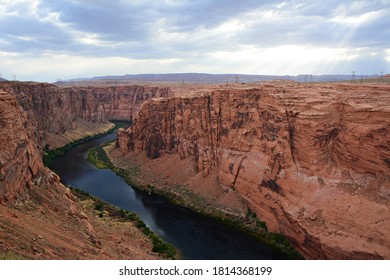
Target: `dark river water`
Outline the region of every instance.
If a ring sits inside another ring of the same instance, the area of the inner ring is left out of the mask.
[[[243,260],[248,259],[286,259],[286,256],[273,248],[242,232],[233,227],[196,213],[188,209],[173,204],[164,198],[135,189],[126,184],[123,179],[110,170],[97,169],[88,162],[86,158],[87,150],[109,140],[113,140],[116,132],[80,145],[70,150],[51,164],[50,168],[59,174],[63,183],[83,190],[115,206],[137,213],[145,223],[149,227],[163,239],[177,248],[184,259],[201,260],[226,259],[238,259]]]

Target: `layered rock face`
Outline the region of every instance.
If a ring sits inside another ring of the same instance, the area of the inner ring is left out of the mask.
[[[74,223],[79,225],[81,231],[83,231],[92,238],[93,234],[93,229],[86,216],[78,208],[72,195],[60,182],[58,176],[43,166],[39,149],[32,140],[28,136],[31,127],[26,117],[28,114],[21,109],[14,95],[0,91],[0,102],[1,106],[0,117],[1,134],[0,139],[0,191],[1,235],[8,238],[8,233],[13,229],[28,224],[25,220],[22,224],[18,224],[18,219],[17,209],[29,203],[29,207],[42,207],[42,211],[55,212],[64,214],[71,213],[81,219],[75,219]],[[10,236],[21,234],[15,230]],[[21,211],[19,215],[28,214]],[[29,235],[28,231],[22,234]],[[4,240],[5,245],[9,240]],[[22,243],[27,240],[19,240]],[[11,226],[15,221],[16,225]],[[11,211],[14,215],[9,215]],[[36,215],[32,215],[31,220]],[[38,222],[39,218],[34,221]]]
[[[239,192],[259,218],[265,221],[270,230],[283,233],[304,257],[315,259],[363,259],[390,258],[390,137],[390,86],[336,84],[306,85],[300,86],[288,83],[279,85],[265,84],[257,87],[215,91],[191,98],[171,98],[148,101],[143,105],[133,126],[127,130],[119,130],[117,145],[124,155],[131,151],[144,152],[152,159],[172,153],[178,153],[182,159],[192,157],[195,169],[206,178],[212,174],[218,174],[220,185]]]
[[[104,112],[98,102],[88,99],[93,97],[90,93],[85,94],[69,89],[69,96],[63,91],[51,86],[42,84],[34,85],[22,84],[20,90],[16,92],[11,90],[7,92],[0,90],[0,248],[0,258],[3,252],[11,252],[29,259],[100,259],[155,259],[160,257],[151,253],[151,242],[134,226],[128,223],[119,225],[113,222],[109,225],[101,219],[96,217],[90,209],[83,210],[83,206],[66,187],[61,184],[58,176],[42,165],[41,152],[36,141],[45,136],[46,130],[59,132],[68,129],[72,124],[72,119],[79,116],[95,121],[103,121],[104,115],[98,112]],[[15,82],[12,86],[19,90]]]
[[[132,120],[134,114],[138,112],[140,106],[145,100],[156,97],[168,97],[170,93],[168,89],[164,88],[133,86],[95,87],[69,87],[61,88],[50,84],[29,82],[30,83],[12,82],[5,82],[0,84],[0,89],[14,95],[17,101],[22,107],[29,121],[29,125],[33,127],[31,138],[42,148],[48,145],[48,148],[56,147],[57,135],[61,135],[70,130],[75,129],[80,122],[87,122],[100,124],[105,123],[108,119],[127,120]]]
[[[32,133],[31,138],[42,148],[48,143],[50,147],[55,145],[50,141],[51,135],[59,135],[64,133],[69,130],[74,129],[78,120],[84,120],[90,122],[102,123],[106,121],[106,115],[102,106],[94,97],[90,90],[79,88],[67,88],[63,89],[49,84],[39,83],[30,83],[9,82],[0,84],[0,88],[4,91],[14,95],[17,101],[21,106],[27,119],[29,120],[29,126],[33,128],[29,131]]]
[[[0,203],[6,201],[12,201],[17,193],[22,193],[33,183],[33,179],[41,168],[40,152],[43,148],[56,146],[54,135],[61,135],[77,126],[80,121],[102,124],[108,119],[115,119],[132,120],[132,115],[138,112],[140,106],[145,100],[156,97],[169,96],[170,92],[168,89],[152,87],[130,86],[104,87],[99,88],[87,87],[74,87],[60,88],[50,84],[30,82],[1,82],[0,87],[0,118],[1,131],[0,140],[0,165],[1,171],[0,178],[2,183]]]
[[[34,179],[42,167],[40,154],[34,142],[30,140],[26,132],[29,125],[14,96],[0,91],[0,102],[1,106],[0,115],[0,126],[1,130],[0,137],[0,181],[1,185],[0,190],[0,205],[14,200],[15,196],[23,194],[31,185]]]
[[[142,104],[147,100],[152,98],[167,97],[171,95],[171,92],[169,88],[164,88],[141,86],[134,85],[132,86],[121,86],[99,87],[90,88],[96,100],[103,106],[105,113],[109,119],[132,121],[135,118]]]

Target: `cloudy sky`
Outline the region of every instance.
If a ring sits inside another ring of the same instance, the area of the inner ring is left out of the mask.
[[[390,0],[364,0],[360,1],[342,0],[269,0],[96,0],[0,0],[0,72],[3,78],[25,80],[48,81],[81,77],[146,73],[178,73],[185,72],[295,75],[300,74],[351,74],[354,70],[357,75],[390,73]]]

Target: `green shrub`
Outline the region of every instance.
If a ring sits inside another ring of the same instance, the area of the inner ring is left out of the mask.
[[[170,258],[174,259],[177,253],[175,248],[169,244],[166,243],[160,240],[157,236],[154,236],[152,237],[153,243],[152,251],[160,254],[165,255]]]
[[[151,234],[151,230],[147,227],[146,226],[143,230],[143,233],[148,236]]]
[[[134,213],[130,213],[127,215],[127,219],[130,221],[134,221],[138,218],[136,214]]]
[[[101,202],[97,202],[95,205],[94,209],[99,211],[103,209],[103,203]]]
[[[260,228],[262,228],[266,230],[268,230],[265,222],[257,220],[256,222],[256,226]]]
[[[122,209],[120,209],[120,214],[121,218],[124,218],[122,219],[126,218],[126,212]]]
[[[146,227],[145,223],[141,220],[139,220],[136,225],[137,228],[145,228]]]

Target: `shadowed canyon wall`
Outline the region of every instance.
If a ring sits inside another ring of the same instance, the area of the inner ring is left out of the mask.
[[[340,84],[304,85],[298,86],[292,83],[278,85],[266,84],[254,88],[225,90],[217,90],[197,97],[185,98],[176,97],[149,101],[142,105],[138,118],[130,129],[118,131],[117,146],[124,156],[131,151],[138,153],[144,152],[151,160],[171,154],[179,154],[182,159],[192,158],[195,170],[206,178],[212,174],[217,174],[221,186],[239,192],[259,218],[265,221],[270,230],[283,233],[304,257],[317,259],[365,259],[390,258],[390,137],[390,86],[368,86]]]

